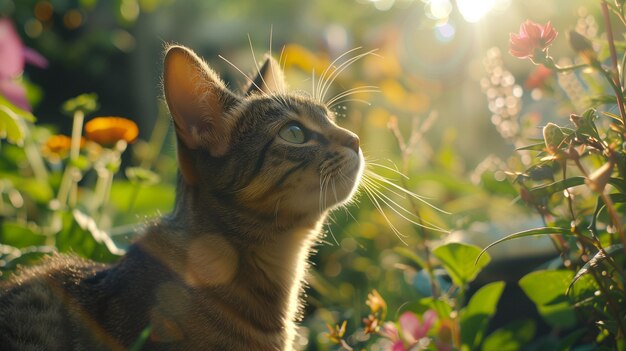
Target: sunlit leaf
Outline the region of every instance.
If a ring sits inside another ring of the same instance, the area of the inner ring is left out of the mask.
[[[537,143],[521,147],[517,148],[516,147],[516,151],[521,151],[525,150],[532,151],[543,151],[545,148],[545,143],[543,142],[539,142],[541,143]]]
[[[13,111],[5,105],[0,105],[0,138],[6,138],[10,142],[19,145],[23,143],[25,136],[26,128],[22,119]]]
[[[35,122],[36,120],[35,116],[30,112],[22,109],[16,106],[11,102],[4,97],[5,96],[0,95],[0,106],[4,106],[6,107],[22,119],[28,122]]]
[[[607,111],[603,111],[602,113],[607,116],[613,119],[617,122],[622,123],[622,120],[620,116],[613,113]],[[613,96],[613,103],[615,103],[615,99]]]
[[[67,212],[63,213],[63,228],[57,235],[57,247],[60,252],[72,252],[87,258],[102,262],[109,262],[115,260],[125,252],[116,246],[106,232],[102,231],[97,225],[93,218],[78,210],[71,212]]]
[[[526,294],[535,304],[542,317],[551,325],[557,327],[570,327],[576,324],[576,316],[572,307],[566,294],[567,289],[574,275],[573,271],[563,270],[540,270],[529,273],[520,280],[519,285]]]
[[[616,252],[620,252],[624,249],[622,244],[615,244],[604,249],[604,251],[600,250],[579,270],[571,281],[567,289],[568,294],[571,288],[583,275],[588,274],[591,270],[595,269],[602,263],[606,260],[611,258],[609,257]]]
[[[532,195],[536,198],[546,197],[569,188],[582,185],[586,182],[584,177],[571,177],[548,184],[536,187],[529,190]]]
[[[97,93],[85,93],[65,101],[62,107],[63,112],[72,115],[77,111],[82,111],[85,115],[95,111],[99,108],[98,97]]]
[[[468,284],[475,279],[478,274],[490,261],[489,255],[478,256],[481,252],[480,248],[476,246],[462,243],[448,243],[435,248],[432,253],[442,264],[450,276],[453,282],[458,286],[463,288]]]
[[[540,228],[536,228],[515,233],[509,235],[490,244],[482,250],[478,256],[477,260],[490,248],[494,246],[503,242],[515,239],[533,236],[540,235],[560,234],[569,235],[574,235],[570,228],[548,227],[542,227]]]
[[[479,289],[472,297],[465,308],[461,312],[460,324],[461,330],[461,338],[462,350],[477,350],[486,332],[489,320],[495,312],[499,300],[505,286],[505,282],[495,282],[486,285]]]
[[[576,132],[592,137],[598,140],[602,139],[601,138],[598,132],[596,127],[594,121],[597,117],[596,110],[594,109],[587,109],[583,114],[576,122],[577,128]]]
[[[536,331],[536,326],[533,320],[519,320],[495,331],[485,338],[481,349],[485,351],[498,350],[502,351],[511,350],[519,350],[530,343],[533,339]]]
[[[593,214],[590,223],[588,227],[595,236],[597,231],[596,226],[598,218],[600,214],[606,207],[602,199],[602,197],[598,196]],[[609,194],[610,200],[614,203],[626,203],[626,194],[621,193]]]
[[[30,246],[22,249],[12,248],[9,246],[0,244],[0,269],[3,277],[9,276],[4,273],[6,273],[14,270],[21,266],[25,266],[34,264],[38,261],[45,255],[52,254],[55,250],[49,246]]]

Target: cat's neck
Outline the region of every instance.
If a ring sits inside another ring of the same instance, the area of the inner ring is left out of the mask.
[[[277,219],[269,219],[249,213],[240,214],[233,209],[238,206],[222,196],[208,198],[207,194],[199,194],[188,191],[180,197],[174,212],[148,230],[138,244],[152,256],[158,259],[192,290],[205,295],[210,304],[221,304],[232,311],[234,319],[244,321],[267,335],[276,334],[278,338],[289,344],[294,337],[284,333],[293,333],[293,324],[299,309],[299,295],[307,266],[307,259],[321,229],[325,214],[309,218],[303,217],[291,221],[289,225],[277,223]],[[205,210],[199,212],[193,199],[201,195]],[[251,241],[244,238],[256,238]]]

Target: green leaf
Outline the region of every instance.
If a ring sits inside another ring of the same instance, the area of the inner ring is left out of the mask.
[[[595,236],[597,232],[596,226],[597,220],[602,210],[604,210],[606,207],[602,199],[602,197],[598,196],[595,208],[589,224],[588,228]],[[620,193],[616,193],[614,194],[609,194],[610,200],[614,203],[626,203],[626,194]]]
[[[595,269],[602,264],[605,260],[609,259],[612,254],[616,252],[620,252],[624,249],[622,244],[616,244],[606,248],[604,251],[599,251],[587,262],[583,266],[576,274],[571,281],[567,289],[566,294],[569,294],[569,292],[572,287],[583,275],[588,274],[591,270]],[[606,256],[605,253],[609,255],[609,257]]]
[[[496,311],[497,304],[503,291],[505,286],[505,282],[495,282],[486,285],[479,289],[472,297],[465,308],[461,312],[460,322],[462,350],[477,350],[481,343],[490,319]]]
[[[617,122],[622,123],[622,120],[620,116],[606,111],[603,112],[603,114],[613,119]],[[616,101],[614,97],[613,98],[613,104]]]
[[[572,187],[579,186],[585,184],[585,177],[572,177],[566,179],[557,181],[552,183],[536,187],[529,190],[533,197],[538,198],[547,197],[555,193],[560,192],[564,190]]]
[[[34,264],[41,259],[45,255],[53,254],[54,249],[48,246],[30,246],[21,250],[16,248],[11,249],[11,246],[0,244],[0,276],[6,277],[6,273],[16,269],[20,266],[25,266]]]
[[[522,289],[526,294],[535,304],[539,312],[546,321],[554,327],[568,328],[576,325],[576,316],[567,296],[566,295],[567,289],[574,275],[573,271],[563,270],[542,270],[532,272],[520,279],[519,284]]]
[[[562,128],[557,125],[553,123],[548,123],[543,129],[543,135],[546,148],[552,152],[553,152],[559,149],[563,144],[567,136],[564,132]]]
[[[490,261],[490,257],[487,255],[479,257],[481,251],[479,247],[462,243],[448,243],[435,248],[432,252],[435,257],[440,261],[450,276],[453,282],[459,287],[464,288],[468,284],[475,279],[478,274]]]
[[[393,249],[395,252],[404,257],[409,259],[419,266],[419,267],[423,269],[427,266],[425,262],[421,257],[411,250],[405,247],[397,247]]]
[[[36,120],[35,116],[30,112],[22,109],[16,106],[11,102],[1,95],[0,96],[0,106],[4,106],[6,107],[22,119],[28,122],[35,122]]]
[[[584,112],[582,116],[576,120],[577,129],[576,132],[587,136],[595,138],[597,140],[601,140],[601,137],[600,137],[596,127],[594,121],[597,117],[596,110],[594,109],[589,109]]]
[[[102,262],[110,262],[119,258],[124,252],[116,246],[107,233],[98,228],[97,224],[92,218],[78,210],[71,212],[64,212],[62,220],[63,226],[61,230],[57,235],[57,247],[60,252],[72,252],[87,258]]]
[[[513,351],[520,350],[531,342],[534,337],[536,330],[536,326],[533,320],[518,320],[506,326],[491,333],[485,340],[482,346],[482,350],[487,351],[495,350],[504,351]]]
[[[0,104],[0,138],[6,138],[10,142],[17,145],[22,145],[25,137],[26,129],[24,123],[20,117],[14,112],[6,106]]]
[[[73,115],[77,111],[82,111],[85,115],[95,111],[99,108],[98,97],[96,93],[85,93],[68,100],[63,104],[62,109],[65,113],[69,115]]]
[[[477,261],[490,248],[494,246],[503,242],[515,239],[532,236],[541,235],[559,234],[568,235],[575,235],[569,228],[549,227],[542,227],[540,228],[536,228],[515,233],[509,235],[490,244],[482,250],[478,256]]]
[[[545,143],[543,142],[539,142],[541,143],[537,143],[521,147],[514,149],[517,151],[521,151],[525,150],[532,151],[543,151],[545,148]]]
[[[5,245],[9,245],[18,248],[24,248],[30,246],[34,246],[45,245],[47,237],[39,233],[33,228],[20,223],[6,221],[2,223],[0,227],[0,242]]]

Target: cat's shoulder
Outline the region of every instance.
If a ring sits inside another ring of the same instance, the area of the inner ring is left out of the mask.
[[[36,285],[40,284],[49,285],[53,281],[62,281],[68,284],[76,284],[82,280],[97,273],[107,267],[106,265],[87,260],[77,256],[66,254],[54,253],[44,257],[39,264],[30,266],[23,266],[18,268],[7,280],[0,282],[0,295],[18,287],[28,285]]]

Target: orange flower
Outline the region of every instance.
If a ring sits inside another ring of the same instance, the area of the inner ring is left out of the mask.
[[[42,154],[51,161],[57,162],[64,158],[68,156],[71,145],[71,138],[67,136],[63,135],[53,135],[48,138],[45,144],[42,145]],[[81,137],[81,148],[85,142]]]
[[[85,134],[87,138],[104,146],[114,146],[118,141],[123,140],[129,143],[135,141],[138,135],[138,127],[134,122],[128,119],[120,117],[98,117],[91,120],[85,124]]]
[[[528,58],[535,59],[539,52],[545,54],[549,46],[556,37],[558,33],[552,26],[550,22],[543,26],[527,19],[520,27],[519,33],[511,33],[509,42],[510,46],[510,54],[519,58]]]

